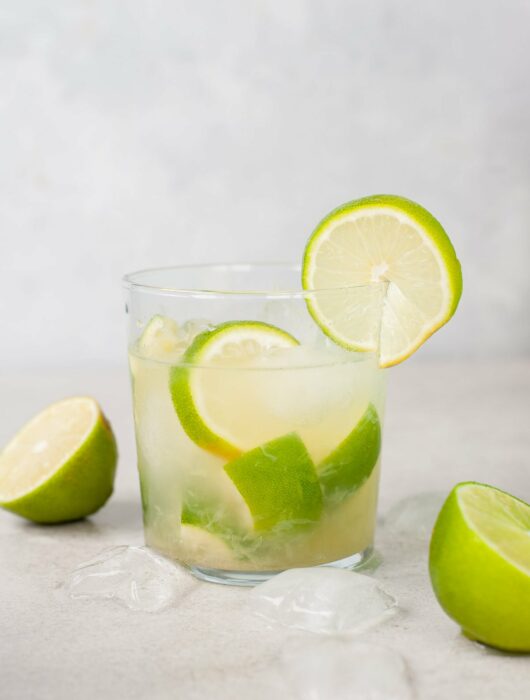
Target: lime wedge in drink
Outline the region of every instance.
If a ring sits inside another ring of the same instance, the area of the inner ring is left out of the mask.
[[[296,433],[291,433],[264,444],[244,454],[226,465],[224,469],[241,494],[247,505],[253,518],[255,531],[261,532],[274,530],[289,531],[303,529],[314,524],[319,519],[322,508],[322,495],[315,467],[300,437]]]
[[[183,523],[180,528],[179,539],[179,557],[189,565],[201,565],[206,559],[210,567],[228,570],[238,570],[241,565],[241,560],[220,536],[198,525]]]
[[[232,558],[245,559],[261,545],[261,540],[257,539],[253,527],[253,519],[246,505],[234,485],[230,482],[241,500],[243,508],[234,509],[231,505],[225,504],[221,496],[216,498],[203,494],[199,495],[187,494],[182,510],[181,519],[181,532],[188,532],[188,528],[192,526],[198,531],[204,531],[213,535],[224,543],[225,548],[230,549]],[[229,478],[222,472],[227,479]]]
[[[352,431],[331,454],[318,465],[317,469],[325,501],[329,503],[338,503],[351,493],[355,491],[368,479],[376,464],[379,456],[381,445],[381,428],[378,415],[374,405],[370,404],[358,423]]]
[[[116,442],[110,426],[95,400],[87,397],[76,397],[54,403],[36,416],[17,433],[0,454],[0,506],[32,521],[44,523],[53,523],[80,519],[98,510],[112,494],[117,458]]]
[[[359,350],[378,350],[379,339],[373,324],[377,314],[366,312],[376,307],[374,282],[383,281],[388,283],[381,325],[380,362],[383,367],[394,365],[409,357],[426,339],[449,320],[456,310],[462,291],[461,267],[450,240],[439,222],[421,206],[409,200],[394,195],[375,195],[347,203],[334,210],[320,222],[308,241],[303,258],[302,282],[305,289],[343,289],[339,294],[321,293],[307,299],[309,310],[324,332],[337,343],[347,348]]]
[[[249,533],[253,527],[253,520],[245,503],[231,481],[221,469],[220,474],[226,480],[237,495],[238,503],[233,499],[226,501],[224,493],[195,493],[190,490],[186,493],[185,501],[182,507],[181,520],[183,524],[195,525],[231,540],[236,537],[240,538]]]
[[[223,323],[212,330],[201,333],[193,341],[183,356],[183,365],[171,368],[169,386],[174,407],[183,428],[189,437],[198,445],[228,459],[236,457],[244,451],[245,435],[241,435],[241,411],[235,414],[228,409],[237,400],[227,388],[227,378],[231,367],[236,369],[253,357],[270,350],[298,346],[298,341],[288,333],[272,325],[256,321]],[[215,371],[216,366],[225,370],[221,373]]]
[[[444,611],[459,624],[466,635],[488,645],[509,651],[530,652],[530,505],[492,486],[469,482],[459,484],[453,489],[441,510],[434,528],[430,548],[430,575],[435,594]]]

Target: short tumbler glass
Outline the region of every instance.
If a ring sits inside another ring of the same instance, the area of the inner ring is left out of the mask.
[[[154,269],[131,273],[124,278],[129,322],[129,359],[146,545],[189,568],[198,578],[250,586],[288,568],[327,564],[348,569],[361,564],[372,552],[377,504],[385,379],[377,358],[385,287],[381,282],[368,286],[304,291],[300,284],[300,268],[294,265],[205,265]],[[365,341],[352,346],[341,341],[345,335]]]

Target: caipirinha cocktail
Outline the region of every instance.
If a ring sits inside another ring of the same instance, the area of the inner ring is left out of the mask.
[[[130,355],[139,464],[147,544],[192,567],[230,571],[268,571],[333,562],[364,552],[372,544],[376,512],[384,389],[383,374],[375,354],[349,352],[323,344],[318,348],[301,345],[292,335],[264,322],[230,322],[202,330],[191,322],[182,329],[172,320],[158,316],[152,319]]]
[[[249,583],[288,567],[330,564],[353,566],[363,560],[373,543],[379,475],[384,394],[384,369],[403,361],[454,314],[462,291],[460,264],[449,239],[438,221],[418,204],[399,197],[384,195],[355,200],[334,210],[320,222],[307,243],[301,268],[270,266],[204,266],[143,271],[126,277],[131,325],[130,358],[138,455],[147,544],[192,568],[199,575],[216,580]],[[285,283],[286,271],[298,281]]]

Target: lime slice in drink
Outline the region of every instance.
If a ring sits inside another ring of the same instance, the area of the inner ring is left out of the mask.
[[[331,454],[318,465],[317,470],[325,500],[329,503],[338,503],[351,493],[355,491],[368,479],[376,464],[379,456],[381,445],[381,428],[379,418],[375,408],[371,403],[358,423],[352,431]]]
[[[237,399],[227,388],[232,367],[237,375],[238,369],[253,357],[270,350],[296,346],[299,342],[288,333],[272,325],[255,321],[242,322],[229,322],[221,324],[211,331],[205,331],[197,336],[184,354],[183,365],[171,368],[169,385],[174,408],[185,432],[198,445],[228,459],[236,457],[244,450],[245,435],[241,435],[241,409],[235,412],[229,409]],[[222,367],[228,371],[217,372],[216,367]]]
[[[444,611],[461,626],[465,634],[485,644],[505,650],[530,652],[530,506],[509,494],[487,485],[469,482],[459,484],[454,488],[442,508],[434,528],[430,548],[430,574],[434,591]]]
[[[117,458],[116,442],[110,426],[94,399],[83,397],[77,397],[64,400],[51,405],[35,417],[17,433],[0,454],[0,506],[35,522],[50,523],[80,519],[98,510],[112,494]]]
[[[173,319],[160,315],[155,315],[149,321],[129,353],[129,366],[133,382],[139,371],[139,363],[138,356],[158,362],[172,362],[177,360],[184,350],[179,344],[179,326]]]
[[[255,531],[285,530],[302,529],[312,525],[319,519],[322,508],[322,495],[314,465],[300,437],[296,433],[291,433],[264,444],[244,454],[226,465],[224,469],[241,494],[247,505],[253,518]]]
[[[334,210],[320,222],[308,241],[303,258],[302,282],[305,289],[342,289],[335,294],[324,292],[308,299],[308,308],[324,332],[337,343],[352,350],[378,350],[377,288],[376,282],[388,282],[381,324],[380,361],[383,367],[394,365],[409,357],[426,339],[449,320],[456,310],[462,291],[461,267],[450,240],[439,222],[421,206],[409,200],[394,195],[377,195],[350,202]]]
[[[162,358],[173,352],[177,349],[179,334],[178,324],[173,319],[160,315],[156,315],[150,319],[138,341],[138,349],[141,354],[154,359],[158,357]]]

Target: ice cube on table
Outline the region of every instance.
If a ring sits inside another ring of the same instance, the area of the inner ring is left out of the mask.
[[[414,695],[407,666],[401,655],[390,649],[376,645],[353,641],[351,639],[334,637],[314,638],[291,641],[283,650],[280,661],[284,675],[291,691],[297,700],[412,700]]]
[[[368,576],[350,571],[328,567],[314,567],[286,570],[254,588],[249,597],[252,612],[270,622],[297,629],[324,634],[361,632],[389,618],[395,611],[397,603],[396,599],[382,588],[378,581]]]
[[[111,599],[132,610],[147,612],[157,612],[166,608],[175,603],[196,584],[191,575],[146,547],[118,546],[105,549],[93,559],[82,564],[75,569],[66,581],[65,588],[70,597],[76,599]]]
[[[394,505],[383,519],[383,525],[386,533],[423,540],[430,540],[431,533],[441,508],[446,499],[448,494],[444,492],[433,491],[418,493],[403,499]]]

